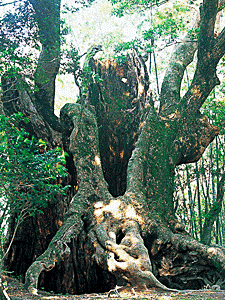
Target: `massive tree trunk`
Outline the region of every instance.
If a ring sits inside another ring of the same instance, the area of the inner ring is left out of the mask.
[[[214,40],[213,31],[217,10],[218,1],[204,1],[201,16],[199,43],[192,42],[187,38],[173,53],[162,87],[160,112],[156,111],[149,92],[148,77],[144,62],[134,51],[123,65],[119,65],[113,60],[101,61],[93,60],[93,69],[102,80],[98,82],[93,81],[89,87],[86,105],[66,104],[61,112],[62,143],[69,156],[67,163],[73,189],[76,193],[68,205],[68,201],[62,198],[60,213],[48,207],[43,218],[37,217],[36,222],[30,228],[30,234],[25,238],[24,234],[25,227],[21,227],[11,253],[8,258],[7,265],[18,273],[24,274],[26,265],[35,259],[26,273],[26,286],[34,293],[39,285],[44,285],[46,289],[77,294],[87,292],[100,292],[108,290],[117,284],[142,287],[175,288],[200,288],[207,284],[221,283],[225,272],[225,258],[223,250],[203,245],[189,236],[176,218],[173,201],[174,177],[175,167],[180,164],[197,161],[218,132],[217,128],[210,125],[207,118],[201,114],[199,110],[210,92],[218,82],[216,74],[216,65],[225,52],[225,30]],[[192,59],[198,47],[198,62],[191,86],[182,99],[180,95],[180,87],[185,69]],[[23,248],[29,257],[25,263],[22,258]],[[32,240],[34,250],[30,254],[28,244]],[[31,225],[33,220],[29,220],[27,224]],[[52,127],[51,118],[48,125]],[[47,217],[50,221],[47,228]],[[33,229],[37,230],[34,236]]]

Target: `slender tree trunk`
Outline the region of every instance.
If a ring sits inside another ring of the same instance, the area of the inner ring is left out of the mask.
[[[198,165],[196,162],[195,166],[196,178],[197,190],[197,194],[198,210],[198,215],[199,231],[200,241],[202,241],[202,208],[200,192],[200,188],[199,171]]]
[[[211,241],[211,236],[214,222],[217,220],[218,216],[221,211],[222,207],[224,192],[225,176],[225,172],[221,177],[220,181],[218,183],[218,189],[217,198],[215,202],[213,203],[212,204],[211,208],[207,214],[206,213],[203,229],[203,237],[202,242],[207,245],[210,245]]]

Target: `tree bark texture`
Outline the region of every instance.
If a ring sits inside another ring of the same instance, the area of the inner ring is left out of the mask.
[[[181,289],[200,288],[207,284],[219,284],[224,289],[225,259],[224,250],[204,245],[190,237],[176,218],[173,200],[175,166],[197,161],[218,132],[217,128],[209,124],[207,117],[201,115],[199,110],[209,93],[218,82],[216,74],[216,66],[219,60],[224,54],[224,29],[215,40],[213,30],[219,1],[204,0],[201,11],[200,34],[198,43],[191,44],[187,39],[172,55],[163,84],[161,96],[162,101],[159,113],[154,109],[149,90],[149,82],[145,64],[135,51],[128,58],[126,63],[120,65],[113,60],[100,61],[96,60],[91,61],[92,68],[101,80],[90,83],[85,104],[66,104],[61,111],[61,125],[59,131],[51,122],[45,123],[43,132],[53,145],[61,142],[68,153],[67,166],[70,173],[71,193],[67,199],[61,199],[60,206],[46,209],[44,216],[35,220],[35,224],[29,227],[33,221],[29,220],[25,225],[30,233],[24,237],[24,225],[18,233],[7,263],[11,270],[15,269],[17,273],[24,274],[26,267],[33,261],[26,273],[26,286],[35,294],[40,284],[48,290],[75,294],[107,291],[116,285],[146,287]],[[180,95],[180,85],[185,69],[191,61],[198,47],[198,62],[194,78],[189,89],[182,99]],[[28,256],[26,262],[21,258],[25,247]],[[205,50],[204,46],[209,37],[211,41]],[[32,254],[27,246],[32,243]],[[51,102],[47,96],[46,103],[51,106]],[[38,124],[47,121],[42,117]],[[51,127],[57,129],[56,133]]]
[[[85,253],[86,262],[74,270],[73,292],[77,293],[95,290],[101,291],[99,285],[100,279],[96,268],[101,268],[102,272],[106,272],[108,281],[104,288],[108,289],[116,284],[123,285],[155,287],[166,289],[168,288],[158,281],[153,273],[171,288],[199,288],[209,281],[212,274],[216,274],[213,280],[217,282],[222,277],[216,269],[218,259],[222,262],[224,255],[221,250],[214,248],[210,250],[187,235],[175,216],[173,200],[174,169],[176,165],[195,161],[200,158],[204,150],[217,134],[217,129],[210,125],[206,117],[198,112],[190,118],[173,118],[158,115],[152,106],[147,91],[148,86],[145,82],[146,74],[140,78],[141,71],[133,71],[142,67],[142,63],[134,51],[124,66],[119,66],[115,61],[95,62],[95,71],[103,80],[90,86],[88,96],[89,107],[76,104],[68,104],[61,110],[61,121],[68,135],[67,147],[76,167],[78,190],[72,201],[64,220],[64,225],[60,228],[46,251],[31,265],[26,274],[26,284],[31,290],[36,291],[38,278],[42,271],[52,269],[64,256],[75,260],[74,255],[79,249],[81,236],[86,240],[86,246],[82,248]],[[132,73],[127,72],[132,64]],[[89,279],[95,274],[95,281]],[[95,286],[88,285],[91,281]],[[197,258],[201,252],[201,259]],[[79,278],[75,284],[75,277]],[[110,180],[114,176],[115,180]]]

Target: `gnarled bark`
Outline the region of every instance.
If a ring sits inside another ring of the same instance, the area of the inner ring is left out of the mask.
[[[114,276],[111,282],[119,284],[143,287],[156,287],[167,290],[166,286],[159,282],[153,274],[152,266],[149,253],[160,260],[161,265],[158,269],[161,276],[187,277],[202,273],[208,263],[216,269],[218,261],[222,262],[224,257],[223,253],[216,249],[217,257],[212,259],[210,250],[187,236],[182,225],[177,222],[172,201],[174,169],[177,164],[197,160],[216,134],[215,129],[209,124],[207,119],[198,113],[191,119],[172,119],[158,116],[150,106],[145,119],[139,118],[139,126],[133,126],[134,133],[139,135],[127,167],[127,184],[125,194],[115,198],[109,192],[102,171],[100,158],[105,156],[105,145],[101,145],[101,139],[97,136],[107,131],[120,146],[124,137],[108,129],[108,123],[99,121],[103,113],[99,107],[104,110],[107,118],[107,112],[113,111],[112,124],[124,124],[124,114],[132,113],[132,109],[121,109],[114,106],[117,99],[106,97],[105,80],[90,87],[89,95],[91,104],[93,94],[101,96],[95,111],[97,120],[91,112],[79,105],[67,104],[62,111],[61,116],[69,124],[70,140],[69,150],[73,157],[77,175],[79,188],[71,203],[67,218],[44,254],[39,257],[29,269],[26,275],[26,285],[31,289],[37,289],[38,277],[42,271],[51,268],[64,256],[73,254],[74,248],[68,247],[68,243],[74,239],[75,243],[85,228],[88,239],[92,246],[92,259],[104,270],[111,272]],[[118,77],[124,78],[120,68],[114,61],[102,63],[96,62],[97,70],[102,78],[106,78],[110,67],[111,73],[115,72]],[[177,259],[163,256],[164,247],[170,248],[175,257],[180,256],[180,264],[174,269],[173,262]],[[194,254],[187,260],[188,252],[201,252],[202,260],[194,266],[193,258]],[[174,285],[181,288],[186,285],[181,280]],[[110,155],[115,155],[117,147],[111,147],[112,151]],[[193,264],[191,272],[188,264]],[[186,252],[183,257],[179,251]],[[146,109],[142,107],[143,115]],[[105,173],[111,171],[105,168]],[[103,126],[98,130],[97,125]],[[124,66],[124,73],[128,67]],[[90,274],[86,274],[87,281]],[[174,283],[170,282],[171,288]],[[169,269],[166,262],[170,265]]]
[[[72,175],[74,187],[77,192],[73,198],[65,215],[63,223],[48,246],[44,245],[45,251],[31,265],[26,274],[26,286],[33,292],[37,292],[39,276],[42,284],[58,292],[79,293],[108,290],[117,284],[144,287],[156,287],[167,290],[169,288],[191,288],[187,282],[196,283],[195,288],[200,288],[206,283],[215,284],[222,281],[225,271],[225,259],[223,250],[213,247],[209,247],[196,241],[185,232],[184,226],[177,221],[173,204],[174,172],[176,165],[197,161],[218,132],[217,128],[210,125],[207,118],[199,114],[199,109],[216,83],[216,63],[224,52],[224,30],[214,42],[211,29],[205,32],[203,26],[211,26],[216,17],[217,1],[212,1],[216,8],[206,14],[212,8],[209,0],[203,2],[203,17],[201,21],[197,70],[191,86],[185,96],[179,101],[178,92],[184,71],[193,56],[194,50],[187,48],[188,43],[184,43],[182,51],[189,49],[191,53],[185,57],[181,69],[176,62],[173,58],[167,75],[176,70],[171,87],[168,80],[163,83],[171,88],[168,96],[164,88],[164,98],[159,115],[154,109],[148,96],[148,78],[145,66],[135,52],[129,57],[127,63],[120,65],[111,60],[101,62],[95,61],[93,67],[103,81],[93,82],[89,87],[86,107],[78,104],[68,104],[61,110],[61,121],[63,125],[63,139],[64,147],[69,154],[68,164]],[[210,44],[207,50],[210,55],[204,55],[203,45],[210,36]],[[175,58],[180,56],[179,50],[174,52]],[[205,78],[205,70],[210,67],[210,70]],[[54,281],[54,269],[57,274]],[[176,90],[175,97],[173,92],[174,86]],[[60,280],[59,272],[63,274]]]
[[[35,263],[31,265],[26,275],[26,284],[32,290],[37,288],[38,277],[43,270],[47,271],[65,256],[69,255],[70,251],[68,244],[72,239],[77,239],[85,227],[88,238],[93,245],[93,259],[104,269],[110,271],[116,278],[118,284],[129,284],[133,286],[151,286],[168,289],[155,278],[152,272],[151,262],[149,258],[149,250],[156,257],[165,245],[173,249],[173,253],[193,251],[201,252],[203,262],[201,266],[204,270],[204,264],[216,265],[220,261],[223,273],[224,268],[222,264],[225,255],[219,250],[207,248],[186,235],[179,233],[184,230],[176,220],[172,204],[168,207],[170,198],[168,186],[172,186],[173,168],[176,166],[171,163],[168,154],[163,157],[159,165],[163,168],[163,160],[168,159],[164,170],[155,169],[156,175],[153,170],[152,158],[158,159],[161,155],[162,145],[157,145],[160,131],[165,134],[164,122],[155,116],[155,122],[158,126],[158,131],[150,138],[151,128],[147,119],[140,136],[128,166],[128,180],[126,193],[122,196],[115,198],[110,195],[102,172],[98,147],[98,138],[97,125],[94,117],[91,113],[77,105],[66,105],[62,115],[69,117],[73,120],[74,127],[70,137],[70,150],[74,157],[74,161],[77,171],[78,181],[80,180],[78,192],[73,199],[64,223],[50,244],[46,252],[37,259]],[[161,275],[177,276],[185,266],[185,258],[182,266],[177,267],[180,271],[173,272],[173,266],[168,267],[162,265]],[[147,249],[140,234],[141,229],[142,235],[148,241],[151,236],[155,244]],[[194,272],[203,272],[199,266],[194,268]],[[162,171],[167,171],[167,177]],[[161,258],[163,263],[166,258]],[[166,147],[169,141],[165,141]],[[168,166],[172,170],[168,172]],[[155,245],[156,240],[159,247]],[[217,259],[214,257],[216,251]],[[167,209],[164,208],[167,203]]]
[[[61,128],[59,120],[54,113],[55,82],[55,80],[59,70],[60,62],[60,10],[61,0],[54,0],[50,2],[46,0],[39,1],[35,0],[30,1],[33,6],[35,12],[34,17],[38,24],[40,42],[42,47],[35,74],[34,76],[36,89],[35,96],[35,103],[40,113],[54,130],[60,132]]]

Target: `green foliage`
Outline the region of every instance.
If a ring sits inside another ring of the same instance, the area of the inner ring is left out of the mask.
[[[71,13],[75,13],[81,9],[82,8],[88,7],[96,0],[73,0],[73,4],[71,6],[71,3],[67,3],[63,4],[62,10],[62,14],[63,12],[64,14],[69,12]]]
[[[225,95],[225,83],[221,82],[220,86],[216,87],[212,92],[203,105],[202,110],[203,113],[208,116],[208,118],[212,121],[213,125],[218,126],[219,128],[220,135],[224,135],[225,133],[225,107],[224,103]],[[224,73],[223,69],[218,73],[224,76],[223,71]],[[219,67],[223,68],[223,60],[220,65],[222,65]]]
[[[7,72],[8,76],[13,77],[17,74],[22,74],[25,76],[29,76],[33,71],[35,67],[34,50],[32,54],[30,50],[32,46],[33,49],[39,49],[38,39],[37,32],[37,27],[35,22],[33,18],[34,12],[32,7],[28,1],[19,1],[19,3],[16,7],[14,12],[9,11],[0,21],[0,76],[6,72]]]
[[[173,44],[178,42],[182,36],[188,29],[188,24],[190,20],[189,11],[186,6],[178,5],[177,6],[176,2],[171,5],[167,5],[162,10],[161,7],[152,9],[151,1],[147,2],[137,1],[131,1],[128,6],[134,6],[134,7],[138,5],[147,7],[140,16],[139,19],[139,24],[136,28],[139,30],[138,37],[128,42],[117,43],[114,48],[114,50],[116,53],[116,58],[119,62],[123,62],[126,58],[128,52],[132,49],[138,50],[139,54],[144,52],[149,53],[153,52],[155,48],[162,49],[167,46],[173,45]],[[157,5],[156,1],[152,1],[152,5]],[[122,1],[127,5],[129,4],[126,1]],[[132,13],[136,13],[135,9]],[[195,32],[193,32],[194,37]]]
[[[27,133],[22,129],[18,129],[19,123],[22,120],[28,122],[27,118],[22,118],[22,114],[20,113],[10,117],[0,116],[0,150],[1,154],[0,159],[0,170],[1,180],[0,184],[1,190],[1,196],[10,199],[9,205],[13,205],[14,212],[19,213],[22,207],[32,205],[30,212],[36,211],[47,206],[47,201],[53,201],[56,194],[65,192],[61,185],[62,184],[52,184],[58,178],[66,176],[66,170],[63,165],[65,161],[60,149],[47,150],[46,142],[42,140],[37,141],[34,137],[30,139]]]
[[[96,53],[102,50],[102,46],[94,46],[90,47],[88,51],[82,55],[80,55],[78,50],[71,45],[70,50],[66,49],[64,52],[65,56],[66,57],[65,62],[62,67],[62,72],[66,72],[70,74],[73,74],[76,85],[79,87],[80,92],[80,96],[81,100],[85,99],[87,96],[88,86],[94,82],[99,82],[102,80],[99,76],[99,75],[94,72],[89,64]],[[85,54],[85,61],[82,68],[81,64],[81,59]]]
[[[57,195],[65,194],[67,187],[63,187],[60,182],[67,174],[64,166],[65,160],[64,155],[61,154],[61,149],[48,150],[45,141],[41,140],[37,141],[34,137],[30,138],[23,128],[20,128],[21,121],[27,123],[29,120],[23,117],[21,112],[10,117],[0,116],[0,175],[1,179],[0,184],[0,204],[1,212],[0,231],[3,235],[4,224],[7,220],[8,215],[16,215],[18,223],[22,222],[25,217],[29,216],[33,216],[37,213],[41,213],[48,203],[54,201]]]
[[[152,24],[148,30],[144,30],[143,33],[143,37],[144,41],[150,41],[154,40],[155,41],[159,39],[160,39],[168,44],[174,41],[178,38],[180,33],[185,30],[185,24],[183,20],[182,13],[185,12],[185,11],[177,6],[174,6],[173,9],[165,9],[162,11],[157,11],[154,17]]]
[[[115,52],[115,58],[117,62],[121,64],[126,62],[127,58],[127,56],[130,50],[135,49],[140,52],[144,47],[143,47],[141,39],[136,38],[136,39],[127,42],[123,42],[115,44],[114,50]]]
[[[153,0],[110,0],[113,5],[115,5],[114,8],[114,14],[120,17],[124,16],[124,14],[131,14],[137,11],[141,12],[151,7],[151,6],[158,5],[158,4],[163,1]]]
[[[75,73],[77,77],[81,76],[81,62],[80,64],[81,55],[80,55],[78,50],[71,44],[69,49],[65,49],[63,52],[63,55],[65,55],[65,59],[64,62],[61,63],[61,71],[67,73],[75,75]]]

